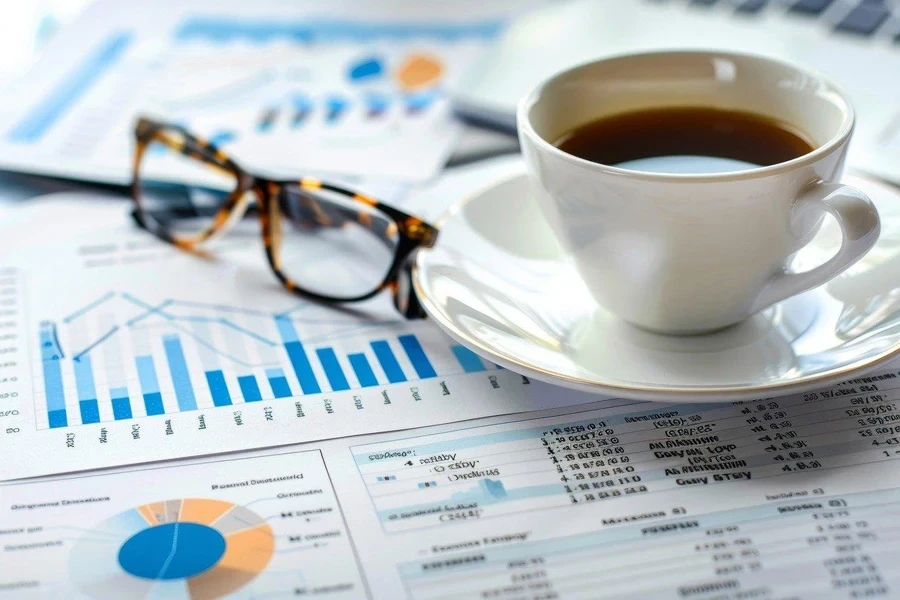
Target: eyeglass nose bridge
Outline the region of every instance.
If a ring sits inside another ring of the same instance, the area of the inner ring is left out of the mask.
[[[242,187],[234,193],[240,193],[240,196],[235,200],[233,205],[223,207],[219,214],[223,215],[221,223],[218,223],[213,226],[213,231],[206,241],[213,241],[223,236],[229,231],[239,222],[243,219],[252,202],[258,202],[255,191],[251,188],[246,188]]]

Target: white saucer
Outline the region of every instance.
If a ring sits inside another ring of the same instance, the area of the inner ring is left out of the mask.
[[[872,369],[900,354],[900,190],[855,175],[844,180],[868,193],[878,208],[882,221],[882,236],[870,253],[853,267],[824,286],[785,301],[731,328],[709,335],[683,337],[654,334],[623,323],[595,304],[532,200],[525,175],[515,175],[458,203],[445,214],[437,247],[418,254],[413,281],[425,310],[448,334],[483,357],[502,366],[543,381],[595,393],[646,400],[717,402],[797,392],[836,383]],[[792,266],[803,271],[831,257],[841,241],[837,226],[828,219],[816,240],[798,254]]]

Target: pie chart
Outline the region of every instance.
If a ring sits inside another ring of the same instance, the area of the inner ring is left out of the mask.
[[[130,598],[153,600],[165,598],[200,600],[212,599],[234,592],[251,581],[265,569],[274,551],[275,542],[272,530],[262,517],[242,506],[215,499],[190,498],[149,503],[120,513],[87,530],[74,545],[69,562],[71,579],[82,592],[99,600]]]

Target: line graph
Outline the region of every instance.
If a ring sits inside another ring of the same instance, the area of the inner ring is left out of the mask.
[[[156,302],[114,289],[103,293],[58,321],[41,321],[38,335],[41,352],[41,406],[37,407],[47,429],[188,411],[420,381],[450,375],[499,369],[461,346],[447,343],[437,348],[432,344],[424,345],[413,325],[398,327],[397,322],[368,322],[308,312],[309,304],[303,302],[276,313],[237,306],[165,298]]]

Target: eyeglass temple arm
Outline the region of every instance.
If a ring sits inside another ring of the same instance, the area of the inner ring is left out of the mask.
[[[206,164],[211,167],[231,173],[240,172],[236,164],[222,151],[209,141],[195,135],[178,125],[160,122],[146,117],[140,117],[136,123],[135,128],[135,134],[138,144],[146,147],[152,140],[163,144],[175,151]]]

